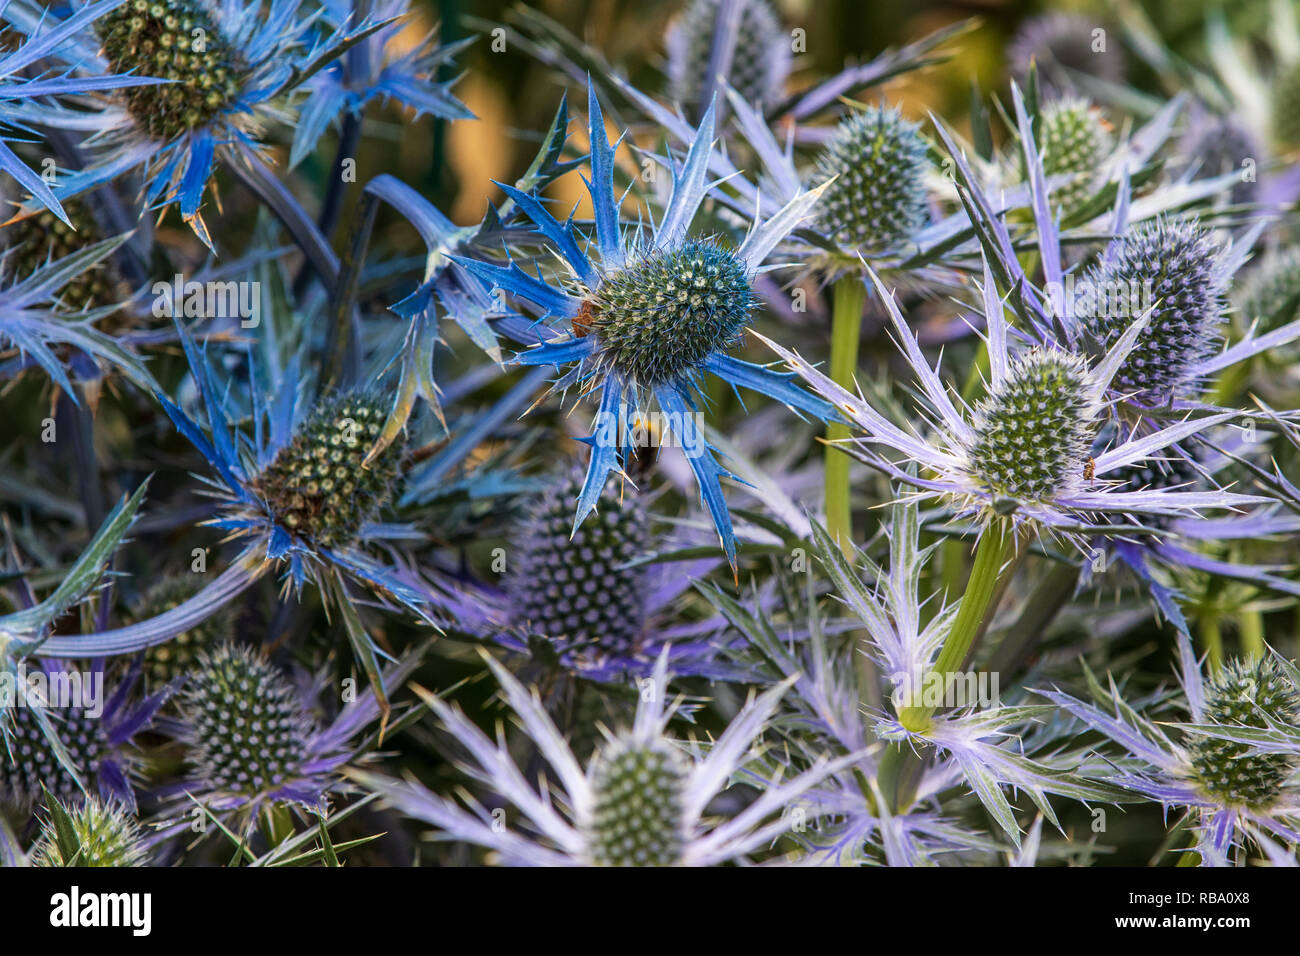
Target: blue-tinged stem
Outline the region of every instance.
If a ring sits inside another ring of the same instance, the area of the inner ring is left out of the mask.
[[[849,391],[853,390],[857,364],[863,308],[865,304],[866,288],[860,276],[852,275],[837,280],[833,287],[833,299],[830,374],[832,380]],[[828,426],[825,456],[825,501],[827,530],[847,557],[852,553],[852,529],[850,471],[852,459],[833,443],[850,437],[851,433],[847,424],[832,423]]]

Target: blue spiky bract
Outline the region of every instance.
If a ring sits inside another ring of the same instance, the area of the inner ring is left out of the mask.
[[[1266,718],[1293,727],[1300,718],[1300,693],[1271,657],[1254,661],[1232,661],[1207,685],[1205,699],[1205,722],[1230,727],[1265,729],[1269,726]],[[1295,769],[1294,756],[1283,753],[1260,753],[1247,744],[1200,735],[1192,743],[1192,765],[1200,786],[1216,800],[1253,809],[1268,808],[1279,795],[1283,784]]]
[[[596,512],[575,530],[573,526],[573,503],[581,492],[582,478],[574,474],[556,482],[535,501],[516,541],[511,593],[516,605],[516,617],[524,621],[531,632],[562,642],[565,646],[588,645],[598,653],[626,656],[636,652],[644,631],[645,601],[645,568],[626,566],[647,552],[648,520],[639,499],[610,490],[602,495]]]
[[[593,806],[584,830],[593,864],[608,866],[670,866],[680,863],[686,842],[684,796],[689,770],[689,763],[664,740],[646,742],[617,739],[608,744],[595,758],[592,769]]]
[[[307,757],[312,726],[292,685],[276,668],[248,649],[227,644],[201,658],[186,687],[181,704],[191,748],[190,760],[203,781],[217,791],[253,796],[272,792],[300,773]]]
[[[731,66],[727,81],[748,103],[774,104],[781,92],[789,60],[788,39],[767,0],[741,0],[742,5]],[[692,108],[696,107],[713,84],[709,83],[709,72],[716,41],[720,0],[690,0],[668,38],[670,93],[677,102]]]
[[[601,363],[639,385],[649,387],[681,381],[700,369],[707,358],[736,344],[756,304],[748,271],[732,251],[712,240],[692,239],[672,248],[646,250],[625,268],[607,275],[590,298],[594,313],[592,324]]]
[[[121,93],[126,107],[135,122],[157,139],[168,141],[204,126],[232,104],[239,95],[242,69],[238,55],[216,22],[214,15],[200,0],[129,0],[97,21],[96,30],[112,72],[131,72],[173,81],[169,84],[129,88]]]
[[[1079,483],[1095,428],[1094,415],[1088,396],[1089,381],[1086,366],[1079,357],[1055,350],[1035,348],[1018,357],[1008,369],[1007,377],[977,406],[973,428],[976,435],[968,450],[970,475],[991,494],[1021,502],[1045,501]]]
[[[381,434],[388,411],[375,395],[354,391],[325,399],[303,422],[255,482],[274,520],[296,535],[329,548],[351,543],[362,525],[394,497],[397,490],[405,444],[400,438],[386,448],[368,464],[362,464]]]
[[[1214,235],[1194,220],[1163,218],[1141,223],[1109,244],[1098,264],[1088,272],[1088,281],[1099,294],[1094,304],[1078,317],[1084,330],[1103,351],[1114,345],[1135,320],[1151,308],[1151,318],[1113,379],[1112,388],[1149,406],[1163,405],[1195,384],[1197,364],[1215,351],[1220,340],[1224,301],[1224,281],[1215,266],[1220,246]]]
[[[42,820],[40,836],[32,854],[32,865],[43,867],[135,867],[147,865],[148,854],[140,828],[130,813],[119,805],[90,798],[79,804],[60,807],[70,824],[70,835],[77,847],[69,854],[64,844],[68,836],[61,840],[50,817]]]
[[[897,109],[872,106],[856,111],[839,125],[832,139],[818,156],[812,178],[818,183],[834,178],[819,202],[818,221],[821,230],[843,250],[866,252],[894,247],[912,237],[923,226],[927,215],[925,177],[927,170],[927,149],[916,124],[906,122]]]

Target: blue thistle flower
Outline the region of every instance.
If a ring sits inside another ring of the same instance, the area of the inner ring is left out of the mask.
[[[519,364],[570,366],[553,387],[560,391],[573,384],[600,399],[596,434],[586,441],[593,450],[575,517],[575,530],[593,510],[610,473],[617,469],[630,440],[631,408],[641,408],[652,396],[678,435],[730,563],[735,564],[734,534],[719,480],[724,475],[695,420],[699,376],[708,371],[734,385],[748,387],[821,418],[835,413],[828,405],[792,384],[789,376],[726,355],[748,323],[754,301],[749,287],[767,254],[810,210],[820,191],[802,192],[764,223],[755,224],[739,248],[689,237],[688,228],[707,191],[706,179],[713,134],[713,111],[706,112],[680,172],[674,172],[672,198],[649,236],[622,227],[612,185],[614,150],[607,138],[595,89],[589,86],[589,133],[592,146],[590,191],[595,209],[595,246],[600,255],[597,265],[580,246],[573,222],[559,223],[536,198],[506,184],[500,187],[532,219],[538,232],[558,248],[572,276],[553,285],[512,265],[506,267],[470,259],[456,259],[488,289],[498,288],[572,325],[572,334],[552,338],[516,357]]]
[[[267,11],[260,2],[239,1],[210,4],[204,0],[125,0],[112,3],[109,15],[93,26],[74,16],[81,30],[74,40],[96,62],[117,70],[171,81],[159,85],[133,87],[111,98],[92,97],[75,109],[56,107],[14,110],[25,123],[75,131],[87,129],[86,112],[97,111],[100,121],[86,144],[96,154],[86,168],[65,177],[59,184],[61,196],[73,196],[142,166],[145,171],[144,206],[150,209],[177,204],[183,219],[210,249],[213,245],[200,209],[218,157],[246,164],[257,159],[262,127],[295,120],[278,102],[338,57],[352,44],[384,26],[373,18],[308,45],[314,17],[300,15],[301,0],[274,0]],[[25,16],[17,26],[30,33],[43,29],[44,19]],[[29,202],[21,214],[34,211]]]
[[[671,26],[666,39],[671,98],[698,117],[707,109],[718,89],[716,77],[720,76],[749,104],[775,105],[782,92],[791,64],[790,42],[768,0],[689,0],[681,15]]]
[[[1185,634],[1178,633],[1180,682],[1191,723],[1159,723],[1121,698],[1113,683],[1109,692],[1094,684],[1095,706],[1056,690],[1043,695],[1113,742],[1128,759],[1116,762],[1112,756],[1094,770],[1097,776],[1171,809],[1184,809],[1198,840],[1196,850],[1203,866],[1231,866],[1234,847],[1255,843],[1267,849],[1270,837],[1289,844],[1300,840],[1300,791],[1294,770],[1300,763],[1300,736],[1295,727],[1300,715],[1300,671],[1272,651],[1258,661],[1229,663],[1216,675],[1206,678]]]
[[[1056,12],[1030,18],[1024,21],[1007,47],[1007,59],[1011,76],[1023,87],[1033,66],[1039,71],[1039,87],[1050,93],[1062,93],[1077,89],[1080,77],[1095,77],[1107,83],[1122,82],[1126,68],[1122,50],[1106,36],[1107,44],[1103,50],[1095,49],[1095,31],[1102,28],[1101,24],[1077,14]]]
[[[136,700],[134,693],[140,670],[134,666],[114,684],[103,683],[105,697],[92,705],[84,701],[56,707],[43,700],[30,700],[11,708],[4,742],[0,746],[0,797],[20,807],[30,807],[47,791],[65,804],[76,805],[91,794],[135,808],[135,785],[140,765],[130,743],[148,725],[176,688],[173,684]],[[28,667],[40,666],[48,688],[57,680],[70,687],[81,683],[82,672],[51,662],[28,660]],[[106,676],[105,663],[97,662],[89,672],[96,681]]]
[[[1105,300],[1075,310],[1083,331],[1105,350],[1114,345],[1137,317],[1150,310],[1150,320],[1114,378],[1114,387],[1152,408],[1167,404],[1196,385],[1198,365],[1218,350],[1225,311],[1225,278],[1219,263],[1221,245],[1212,232],[1193,220],[1163,218],[1139,225],[1112,241],[1087,276],[1093,288],[1105,294]]]
[[[386,711],[375,689],[400,687],[419,663],[419,652],[408,653],[385,669],[381,681],[375,682],[322,726],[312,717],[312,696],[292,684],[287,674],[248,648],[227,644],[201,656],[198,668],[191,674],[181,701],[181,741],[187,745],[190,770],[184,781],[166,789],[164,796],[175,796],[187,813],[193,799],[220,816],[234,815],[251,828],[261,808],[276,805],[319,811],[342,784],[341,771],[365,751],[360,735]]]
[[[835,133],[816,160],[812,178],[818,182],[831,180],[818,206],[817,225],[821,232],[856,260],[857,252],[865,254],[893,248],[914,238],[928,217],[928,202],[924,180],[928,165],[927,148],[916,124],[905,122],[896,108],[868,107],[855,111],[837,126]]]
[[[727,820],[706,823],[705,809],[742,766],[791,682],[785,681],[746,702],[704,757],[698,747],[682,748],[664,733],[680,702],[668,698],[667,654],[661,655],[648,684],[651,692],[640,694],[632,727],[610,735],[585,772],[535,694],[529,692],[493,658],[484,656],[524,730],[555,775],[538,793],[516,766],[504,740],[493,741],[458,709],[431,695],[424,698],[444,726],[472,756],[469,773],[520,812],[527,830],[499,826],[477,801],[467,796],[468,809],[414,781],[402,781],[355,770],[349,776],[402,812],[435,825],[448,837],[493,849],[507,865],[707,866],[742,860],[789,828],[791,822],[775,815],[829,774],[844,768],[854,758],[818,761],[802,772],[776,781],[747,774],[746,781],[761,791],[756,800]],[[554,802],[545,795],[553,789],[564,794]]]
[[[1269,332],[1282,328],[1300,312],[1300,246],[1292,246],[1284,249],[1271,251],[1237,284],[1235,299],[1238,311],[1247,323],[1258,322],[1264,331]]]

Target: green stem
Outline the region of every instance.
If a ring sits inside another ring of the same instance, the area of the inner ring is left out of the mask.
[[[1202,617],[1200,623],[1201,635],[1204,648],[1208,655],[1209,668],[1212,674],[1216,674],[1221,671],[1223,662],[1223,644],[1220,618],[1217,613],[1212,612]]]
[[[1265,640],[1262,614],[1259,610],[1246,607],[1239,612],[1238,626],[1242,655],[1246,658],[1253,661],[1262,659],[1266,654]]]
[[[856,373],[862,317],[867,291],[861,277],[852,275],[837,280],[833,287],[832,333],[830,359],[830,378],[848,391],[854,390],[854,377]],[[850,497],[850,474],[851,458],[833,443],[849,437],[851,433],[846,424],[832,423],[828,426],[825,459],[825,499],[827,531],[848,557],[852,549],[852,531]]]
[[[1004,567],[1014,550],[1014,535],[1009,522],[1003,519],[995,519],[980,536],[967,586],[951,628],[932,669],[932,673],[944,675],[958,671],[964,664],[984,624],[996,595],[1000,593]],[[903,726],[914,732],[923,732],[928,726],[936,708],[920,706],[907,706],[900,709],[899,719]]]

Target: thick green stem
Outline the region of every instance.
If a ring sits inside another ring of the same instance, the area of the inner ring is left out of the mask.
[[[847,390],[853,391],[858,356],[861,324],[867,290],[860,276],[852,275],[837,280],[833,287],[833,301],[830,373],[832,380]],[[832,422],[828,427],[825,457],[825,501],[827,530],[847,557],[851,553],[852,541],[850,494],[850,472],[851,458],[833,443],[851,436],[847,425]]]
[[[1214,612],[1210,612],[1201,619],[1200,627],[1203,646],[1203,650],[1207,653],[1209,668],[1212,674],[1217,674],[1221,671],[1223,663],[1223,643],[1220,617]]]
[[[996,519],[980,536],[967,586],[951,628],[932,669],[934,674],[945,675],[958,671],[963,665],[984,625],[996,595],[1000,593],[1004,567],[1014,550],[1014,532],[1008,520]],[[923,732],[928,726],[936,708],[921,706],[904,706],[898,714],[903,727],[915,732]]]
[[[1238,617],[1238,626],[1242,656],[1250,660],[1260,660],[1266,655],[1265,636],[1262,614],[1259,610],[1247,607],[1241,610]]]

